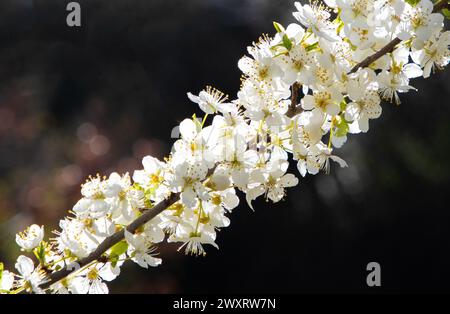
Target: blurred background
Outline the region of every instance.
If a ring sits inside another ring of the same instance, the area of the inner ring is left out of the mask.
[[[1,0],[0,5],[0,259],[11,269],[19,252],[14,240],[15,233],[32,223],[45,224],[47,232],[57,228],[57,223],[80,197],[80,185],[88,175],[131,172],[141,167],[141,158],[149,154],[161,158],[168,154],[171,146],[170,130],[185,118],[200,112],[185,96],[188,91],[196,93],[209,84],[233,96],[238,91],[240,74],[236,61],[246,53],[246,47],[263,33],[273,33],[272,20],[286,25],[292,22],[293,0],[138,0],[78,1],[82,8],[82,28],[66,27],[66,0]],[[218,234],[219,251],[209,246],[207,258],[188,257],[176,252],[178,245],[164,245],[159,248],[163,262],[162,266],[147,271],[132,263],[124,267],[122,276],[109,286],[112,293],[203,293],[394,292],[448,292],[450,279],[450,103],[450,70],[438,73],[429,80],[418,79],[412,84],[421,91],[402,96],[402,106],[384,104],[382,118],[371,123],[370,133],[352,137],[339,153],[351,166],[343,170],[333,167],[330,175],[323,174],[301,180],[300,186],[290,190],[286,201],[273,205],[257,200],[255,213],[244,203],[232,213],[232,225]],[[366,265],[373,261],[380,263],[382,270],[382,288],[366,287]]]

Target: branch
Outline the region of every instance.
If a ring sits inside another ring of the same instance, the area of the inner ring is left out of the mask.
[[[291,118],[298,114],[302,112],[302,108],[299,104],[300,100],[299,99],[299,91],[301,87],[301,85],[297,82],[292,85],[291,90],[291,104],[286,114],[286,116],[287,116]]]
[[[386,45],[383,48],[372,55],[368,57],[358,64],[352,68],[350,72],[348,73],[350,74],[354,73],[361,68],[369,67],[370,65],[376,61],[381,57],[386,54],[392,52],[397,45],[401,43],[401,39],[396,38],[390,42]]]
[[[168,198],[160,202],[150,209],[140,209],[143,214],[137,218],[124,229],[121,230],[108,237],[92,252],[88,256],[77,261],[78,264],[81,268],[96,260],[98,261],[102,259],[102,256],[106,251],[119,242],[124,239],[125,229],[133,234],[136,230],[150,221],[162,212],[180,200],[180,193],[172,193]],[[71,270],[64,268],[48,275],[48,280],[41,285],[41,288],[45,289],[49,287],[53,284],[65,278],[74,272],[77,269]],[[212,175],[217,167],[217,163],[214,167],[208,170],[205,181]]]
[[[133,234],[139,227],[144,225],[166,209],[175,203],[180,199],[180,193],[172,193],[168,198],[162,201],[150,209],[143,209],[144,213],[127,226],[126,230]],[[81,259],[77,262],[80,267],[83,267],[94,261],[99,260],[107,250],[119,242],[124,239],[125,228],[108,237],[92,252],[86,257]],[[50,274],[47,281],[40,286],[45,289],[68,276],[76,270],[70,270],[66,268]]]
[[[362,68],[368,67],[384,55],[393,51],[397,45],[401,43],[401,40],[398,38],[396,38],[390,42],[386,45],[380,50],[365,59],[352,68],[349,74],[354,73],[359,69]],[[436,13],[445,8],[449,7],[447,0],[442,0],[438,3],[434,5],[433,13]]]

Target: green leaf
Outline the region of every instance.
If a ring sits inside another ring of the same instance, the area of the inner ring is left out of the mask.
[[[287,54],[288,52],[286,48],[283,43],[281,43],[276,45],[275,45],[270,48],[274,53],[275,54],[281,55],[282,54]]]
[[[346,110],[347,104],[346,100],[344,98],[339,105],[340,105],[340,110],[343,112]]]
[[[132,186],[132,190],[133,189],[141,191],[144,191],[144,188],[142,186],[135,182]]]
[[[450,21],[450,10],[446,8],[445,7],[442,11],[443,15],[447,18],[445,19],[449,19]]]
[[[202,127],[202,121],[195,115],[197,114],[193,114],[192,119],[194,123],[197,127],[197,128],[201,129]]]
[[[414,7],[415,6],[422,0],[405,0],[407,3]]]
[[[280,44],[278,45],[270,47],[274,54],[274,58],[279,57],[279,56],[288,54],[289,51],[282,45]]]
[[[0,262],[0,286],[2,282],[3,270],[4,272],[4,267],[3,263]]]
[[[283,33],[285,32],[285,28],[280,24],[274,21],[273,23],[274,27],[278,33]]]
[[[279,44],[272,47],[271,49],[276,49],[281,46],[282,47],[286,48],[289,52],[292,49],[293,45],[292,41],[291,40],[285,33],[285,28],[280,24],[276,22],[273,22],[274,27],[279,34],[282,35],[282,43]],[[278,54],[282,54],[280,53],[278,52]]]
[[[335,136],[337,137],[341,137],[346,136],[349,130],[349,126],[347,122],[344,118],[340,117],[339,116],[338,122],[339,123],[335,124],[336,129],[334,133]]]
[[[41,242],[39,246],[34,249],[33,252],[36,257],[41,264],[44,265],[45,265],[45,258],[46,244],[45,242]]]
[[[115,255],[109,257],[109,261],[111,262],[111,266],[114,267],[116,267],[119,260],[119,256]]]
[[[319,43],[317,41],[316,43],[309,45],[306,47],[305,48],[307,52],[309,52],[317,48]]]
[[[128,248],[128,242],[127,244],[126,240],[122,240],[113,246],[109,255],[109,259],[111,263],[111,264],[114,268],[116,266],[118,261],[119,261],[120,256],[126,252]]]
[[[111,253],[109,254],[114,254],[119,256],[123,254],[127,251],[128,247],[128,242],[127,244],[126,240],[122,240],[116,244],[111,248]]]
[[[290,51],[291,50],[293,46],[292,42],[287,35],[284,35],[282,41],[283,39],[283,44],[286,49]]]

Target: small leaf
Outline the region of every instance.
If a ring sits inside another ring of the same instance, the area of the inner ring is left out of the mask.
[[[111,248],[111,252],[110,255],[114,254],[119,256],[123,254],[127,251],[128,247],[128,242],[127,244],[126,240],[122,240],[116,244]]]
[[[45,260],[46,244],[45,242],[41,242],[39,246],[34,249],[33,252],[36,257],[40,263],[40,264],[45,265]]]
[[[274,27],[278,33],[284,33],[285,31],[284,27],[280,24],[274,21],[273,23]]]
[[[287,35],[284,35],[283,38],[283,44],[286,49],[290,51],[291,50],[293,46],[292,42]]]
[[[449,19],[450,21],[450,10],[446,8],[445,7],[442,11],[443,15],[447,18],[445,19]]]
[[[0,262],[0,286],[2,282],[3,270],[4,272],[4,267],[3,263]]]
[[[197,114],[193,114],[192,119],[197,128],[200,129],[202,128],[202,121],[195,115]]]
[[[128,244],[125,239],[115,244],[111,249],[111,251],[108,258],[111,263],[112,267],[116,267],[117,263],[119,260],[120,256],[126,252],[128,248]]]
[[[308,52],[313,50],[317,48],[319,43],[317,41],[316,43],[309,45],[305,47],[306,51],[308,51]]]
[[[273,46],[270,48],[274,54],[274,58],[275,58],[282,55],[286,55],[289,51],[285,48],[283,44],[279,44],[274,46]]]
[[[414,7],[415,6],[422,0],[405,0],[407,3]]]
[[[345,99],[343,99],[339,105],[340,105],[340,109],[343,113],[345,111],[347,107],[347,103]]]
[[[349,126],[345,119],[341,117],[339,117],[335,120],[337,120],[335,123],[336,131],[335,129],[334,135],[337,137],[341,137],[346,136],[349,130]]]

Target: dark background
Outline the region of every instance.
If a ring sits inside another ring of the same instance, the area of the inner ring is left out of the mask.
[[[66,0],[1,0],[0,5],[0,259],[11,269],[19,252],[14,243],[14,234],[30,223],[46,224],[47,232],[57,228],[57,223],[80,197],[79,186],[89,174],[132,171],[141,167],[140,161],[147,153],[162,158],[171,150],[170,130],[185,118],[201,111],[185,97],[188,90],[195,93],[210,84],[233,96],[238,91],[240,74],[236,61],[246,53],[246,47],[263,33],[272,33],[272,21],[276,20],[286,25],[292,22],[293,1],[269,0],[150,0],[77,1],[82,5],[82,28],[66,27]],[[124,274],[110,285],[111,292],[264,293],[327,292],[448,292],[450,277],[450,168],[450,143],[449,70],[438,73],[429,80],[417,79],[412,83],[420,90],[402,96],[402,106],[383,104],[384,115],[378,120],[371,122],[369,134],[353,136],[339,153],[351,166],[342,170],[334,166],[330,175],[323,174],[302,179],[299,186],[290,190],[286,201],[273,205],[257,200],[254,214],[244,203],[232,213],[232,225],[218,234],[219,251],[209,246],[207,258],[186,257],[176,251],[178,245],[163,245],[160,249],[163,265],[147,271],[130,262],[122,270]],[[382,269],[382,288],[366,287],[366,265],[372,261],[380,262]]]

